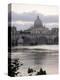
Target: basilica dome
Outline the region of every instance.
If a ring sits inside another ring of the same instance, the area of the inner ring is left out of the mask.
[[[38,15],[34,23],[34,27],[42,27],[43,26],[42,22],[39,17]]]

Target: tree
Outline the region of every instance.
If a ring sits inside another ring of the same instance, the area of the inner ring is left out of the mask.
[[[46,75],[46,71],[45,71],[41,68],[39,72],[38,71],[36,75]]]
[[[19,64],[18,59],[13,60],[13,61],[12,63],[10,57],[8,60],[8,75],[12,77],[16,76],[19,72],[16,71],[19,69]]]

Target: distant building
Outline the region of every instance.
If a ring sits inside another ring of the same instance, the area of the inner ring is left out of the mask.
[[[34,22],[34,23],[33,27],[32,27],[26,31],[30,31],[33,36],[35,34],[40,35],[45,35],[47,33],[48,34],[49,33],[49,29],[43,26],[42,22],[39,17],[38,15],[36,19]]]
[[[38,15],[35,21],[34,20],[34,25],[30,28],[26,30],[22,31],[18,31],[20,32],[16,31],[16,28],[13,27],[12,30],[12,41],[14,44],[18,43],[16,44],[21,44],[24,45],[22,44],[27,45],[31,45],[44,44],[55,44],[56,43],[57,45],[58,41],[58,29],[54,28],[51,30],[50,30],[44,26],[43,25],[42,21],[40,19]]]

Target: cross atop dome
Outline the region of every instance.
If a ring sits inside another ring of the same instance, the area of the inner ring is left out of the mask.
[[[38,15],[34,23],[34,27],[42,27],[43,26],[42,22],[39,17]]]

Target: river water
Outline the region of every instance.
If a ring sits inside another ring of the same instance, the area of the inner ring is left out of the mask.
[[[18,71],[22,73],[19,74],[19,76],[27,76],[27,74],[28,76],[27,71],[29,67],[35,69],[33,70],[39,71],[41,67],[43,70],[46,70],[46,73],[49,74],[57,74],[58,72],[58,61],[59,49],[58,45],[39,45],[37,46],[18,46],[13,48],[17,50],[15,51],[14,51],[10,54],[12,55],[12,59],[14,58],[18,58],[20,59],[18,60],[24,64],[20,67]],[[36,73],[32,74],[35,75],[35,74]]]

